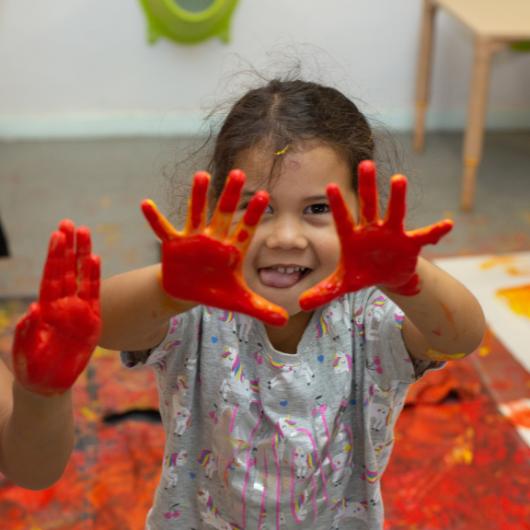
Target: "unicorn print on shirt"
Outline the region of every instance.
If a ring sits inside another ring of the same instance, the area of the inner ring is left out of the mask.
[[[275,369],[276,374],[272,379],[267,382],[267,387],[269,391],[280,385],[287,385],[291,384],[296,380],[302,381],[308,386],[310,386],[314,379],[315,375],[310,366],[306,362],[302,362],[295,364],[285,363],[280,361],[276,361],[271,358],[269,361],[270,365]]]
[[[210,479],[212,478],[217,469],[216,461],[213,454],[211,450],[203,449],[198,457],[197,462],[200,464],[204,471],[205,476]]]
[[[337,512],[334,518],[332,530],[343,530],[346,526],[342,523],[346,519],[357,519],[367,523],[367,502],[355,502],[350,498],[343,498],[341,501],[337,502],[334,508]]]
[[[344,373],[350,373],[352,370],[352,355],[346,353],[340,352],[336,352],[332,364],[334,370],[337,374]]]
[[[218,530],[240,530],[238,526],[229,523],[220,516],[218,510],[214,504],[211,496],[207,490],[199,490],[197,493],[197,498],[201,512],[200,512],[203,523]]]
[[[257,390],[245,375],[239,354],[235,348],[226,347],[221,355],[222,365],[227,375],[221,384],[220,391],[222,397],[225,402],[229,402],[235,404],[244,403],[253,401],[253,397]]]
[[[185,406],[188,387],[186,379],[184,376],[180,375],[177,377],[176,390],[172,397],[173,411],[175,425],[173,433],[181,437],[191,424],[191,411]]]
[[[186,450],[174,453],[166,458],[164,469],[164,476],[166,483],[166,488],[173,488],[177,486],[178,480],[178,469],[176,468],[186,465],[188,458],[188,454]]]

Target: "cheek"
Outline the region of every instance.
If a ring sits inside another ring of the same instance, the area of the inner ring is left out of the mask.
[[[243,258],[243,271],[250,271],[254,269],[256,257],[260,246],[259,237],[258,231],[256,231],[247,249]]]
[[[320,238],[319,247],[319,252],[321,259],[324,263],[333,265],[338,263],[341,255],[341,251],[340,242],[337,233],[333,230],[327,233],[324,237]]]

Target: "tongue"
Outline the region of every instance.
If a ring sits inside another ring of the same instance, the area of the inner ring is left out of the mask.
[[[290,273],[283,273],[271,268],[265,268],[259,270],[260,279],[263,284],[270,287],[281,288],[286,288],[292,286],[298,282],[302,275],[302,271],[297,271]]]

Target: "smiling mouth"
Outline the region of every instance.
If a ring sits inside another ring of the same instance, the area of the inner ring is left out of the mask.
[[[260,280],[265,286],[275,288],[288,288],[293,286],[299,282],[304,277],[311,272],[311,269],[303,266],[275,266],[271,267],[266,267],[258,269],[258,273]]]

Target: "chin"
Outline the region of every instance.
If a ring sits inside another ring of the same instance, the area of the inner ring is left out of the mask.
[[[289,318],[291,318],[303,312],[304,312],[299,306],[295,307],[291,307],[281,306],[285,308],[288,314]]]
[[[252,291],[269,301],[285,309],[291,318],[301,313],[312,313],[312,311],[303,311],[299,304],[298,300],[303,293],[317,283],[320,280],[303,281],[299,284],[289,288],[282,289],[269,287],[262,284],[257,274],[253,274],[250,282],[247,278],[247,284]]]
[[[304,312],[300,306],[298,300],[300,296],[305,289],[298,292],[287,294],[289,293],[281,293],[273,292],[269,289],[265,289],[256,292],[271,302],[285,309],[287,312],[290,318],[300,313]]]

